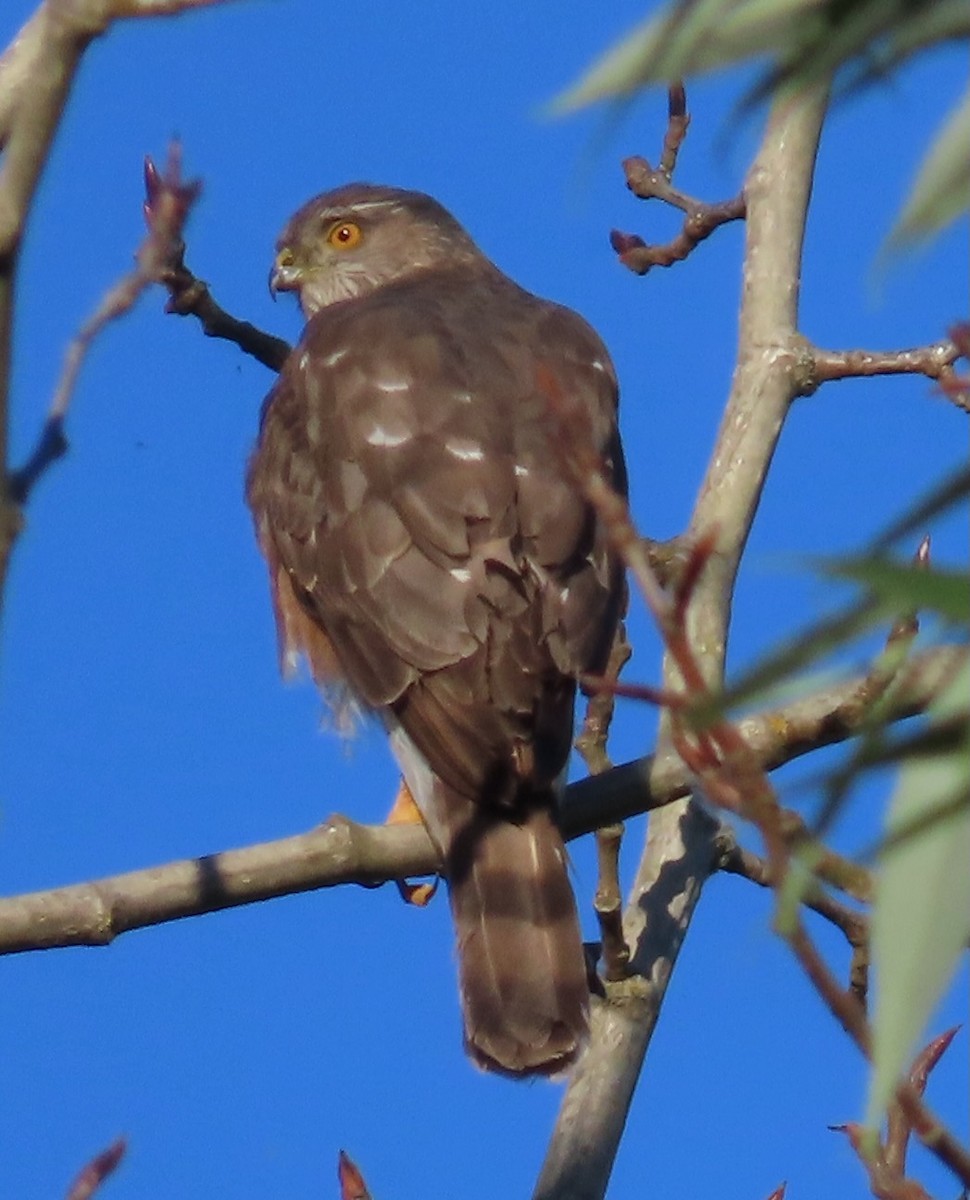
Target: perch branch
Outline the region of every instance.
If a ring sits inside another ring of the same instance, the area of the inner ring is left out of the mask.
[[[105,945],[122,932],[249,903],[275,896],[352,883],[368,886],[434,872],[438,864],[433,844],[421,825],[362,827],[338,817],[307,833],[255,846],[159,866],[87,883],[0,899],[0,954],[71,945]],[[561,819],[567,837],[581,836],[603,824],[672,804],[687,794],[692,778],[670,748],[657,757],[648,757],[580,781],[566,789]],[[741,722],[739,729],[758,760],[770,768],[852,736],[861,718],[851,703],[860,681],[851,681],[788,706]],[[915,660],[921,668],[910,675],[907,690],[896,695],[890,717],[898,720],[924,711],[941,682],[968,657],[964,648],[930,650]],[[838,714],[848,702],[851,721]],[[716,865],[716,850],[711,850],[711,866]]]

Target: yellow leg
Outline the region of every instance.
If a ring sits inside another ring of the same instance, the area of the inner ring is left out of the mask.
[[[423,819],[414,799],[403,778],[385,823],[389,825],[421,823]],[[425,907],[430,901],[437,890],[438,882],[437,876],[432,882],[414,884],[404,880],[394,881],[404,902],[418,907]]]

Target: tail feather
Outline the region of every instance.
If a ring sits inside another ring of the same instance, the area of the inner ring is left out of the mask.
[[[460,989],[467,1051],[480,1066],[514,1076],[558,1073],[574,1061],[587,1041],[589,997],[586,968],[575,901],[568,878],[565,849],[553,815],[553,795],[531,796],[514,819],[496,810],[488,810],[452,793],[447,806],[452,817],[443,849],[457,944]]]

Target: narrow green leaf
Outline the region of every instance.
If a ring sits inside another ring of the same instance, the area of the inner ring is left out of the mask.
[[[903,537],[916,531],[923,531],[931,519],[947,511],[970,494],[970,467],[962,465],[944,480],[883,531],[871,545],[872,552],[886,549]]]
[[[890,839],[901,829],[910,829],[909,837],[894,839],[882,857],[872,918],[872,950],[877,982],[873,1023],[873,1061],[865,1123],[874,1126],[880,1121],[970,934],[970,747],[965,742],[954,752],[913,759],[902,767],[888,813],[887,834]],[[947,721],[966,712],[970,690],[970,665],[966,665],[930,709],[930,716]],[[950,802],[950,816],[929,822],[922,819]]]
[[[830,576],[853,580],[865,586],[880,599],[900,612],[916,610],[936,612],[952,621],[970,623],[970,577],[964,572],[923,567],[919,565],[895,562],[879,556],[824,560],[820,565],[822,571]]]
[[[562,114],[601,100],[627,97],[646,86],[716,69],[753,57],[761,57],[784,49],[815,15],[819,0],[682,0],[649,17],[596,61],[579,80],[552,102],[552,112]]]
[[[593,63],[573,85],[554,99],[550,107],[553,114],[565,114],[606,98],[617,98],[628,95],[650,82],[651,64],[657,48],[669,26],[669,14],[662,13],[650,17]]]
[[[945,227],[970,208],[970,88],[947,119],[921,164],[913,187],[887,243],[889,248],[923,240]]]
[[[886,620],[884,610],[873,598],[869,597],[824,619],[768,654],[723,691],[692,711],[691,716],[701,727],[716,717],[744,705],[762,701],[780,685],[791,686],[798,671],[830,655]]]

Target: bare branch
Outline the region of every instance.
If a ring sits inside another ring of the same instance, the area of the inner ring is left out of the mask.
[[[853,378],[908,374],[920,374],[930,379],[943,381],[953,378],[953,366],[963,353],[951,337],[920,347],[891,351],[869,351],[860,349],[841,351],[825,350],[804,341],[802,348],[803,353],[796,369],[799,375],[798,394],[805,396],[812,395],[823,383]],[[950,398],[957,406],[970,412],[970,406],[955,392]]]
[[[360,826],[335,816],[309,833],[239,850],[167,864],[93,882],[0,899],[0,954],[70,945],[106,945],[122,932],[283,895],[350,883],[371,887],[393,880],[430,874],[438,869],[438,856],[424,828],[418,825]],[[641,759],[571,785],[566,791],[561,816],[566,837],[587,835],[605,822],[674,804],[688,793],[692,776],[669,748],[659,756]],[[739,727],[752,753],[769,768],[853,735],[861,718],[852,702],[860,681],[852,681],[781,709],[743,721]],[[906,692],[900,692],[887,719],[907,717],[924,710],[943,680],[968,656],[963,647],[930,651],[916,658]],[[709,869],[716,867],[717,849],[712,845],[708,853]],[[844,703],[852,719],[838,715]]]
[[[811,884],[805,888],[802,900],[807,907],[841,930],[850,946],[854,948],[865,943],[868,937],[868,920],[865,915],[836,900],[817,884]],[[723,826],[718,836],[719,854],[717,865],[719,870],[745,878],[763,888],[770,889],[773,885],[768,865],[764,859],[745,849],[739,844],[732,829]]]
[[[29,465],[34,475],[23,472],[12,488],[9,473],[8,434],[9,393],[12,362],[12,315],[16,271],[22,234],[35,191],[75,75],[86,48],[118,17],[166,15],[206,6],[218,0],[44,0],[0,58],[0,316],[0,605],[3,597],[10,556],[23,522],[15,492],[29,487],[50,460],[50,450],[57,445],[57,428],[49,427]]]
[[[213,298],[207,284],[195,276],[184,262],[185,246],[183,239],[171,241],[166,260],[159,265],[158,280],[171,294],[165,311],[182,316],[193,316],[199,321],[206,336],[232,341],[244,351],[272,370],[279,371],[291,351],[291,346],[284,340],[264,332],[250,323],[233,317],[219,306]],[[164,195],[164,182],[149,156],[144,165],[146,194],[145,217],[151,222],[154,210]]]
[[[668,121],[658,166],[654,169],[646,158],[635,156],[628,158],[622,163],[628,188],[640,199],[656,199],[684,213],[685,217],[680,233],[668,243],[650,246],[640,235],[613,230],[610,235],[610,241],[621,262],[636,274],[643,275],[655,266],[668,267],[683,260],[721,225],[744,218],[746,205],[744,194],[719,203],[708,203],[697,199],[672,186],[672,178],[679,153],[690,124],[684,85],[679,81],[670,86],[668,93]]]
[[[44,471],[68,451],[68,443],[64,430],[67,413],[81,368],[92,343],[108,324],[129,312],[145,289],[155,282],[163,265],[170,258],[172,244],[180,244],[183,226],[201,190],[198,181],[185,183],[181,177],[181,153],[177,144],[172,144],[164,175],[159,177],[157,203],[149,210],[149,232],[135,254],[136,268],[112,286],[102,298],[93,314],[84,324],[69,346],[46,420],[35,447],[24,466],[10,475],[8,486],[10,498],[21,507]]]
[[[360,826],[336,815],[313,831],[264,844],[173,863],[82,884],[0,900],[0,953],[74,945],[105,946],[126,931],[292,893],[349,883],[372,887],[392,879],[431,873],[439,866],[438,854],[423,826]]]
[[[618,980],[626,977],[629,952],[622,930],[622,900],[619,881],[619,853],[624,831],[622,823],[614,823],[597,830],[598,881],[593,903],[600,929],[603,969],[606,980]],[[583,758],[592,777],[613,768],[606,747],[615,706],[615,694],[606,686],[590,694],[582,729],[575,741],[575,747]],[[614,686],[620,673],[632,654],[632,649],[627,639],[625,625],[621,622],[617,630],[603,682]]]
[[[663,159],[656,169],[644,158],[636,156],[625,160],[623,164],[628,186],[640,199],[656,199],[683,212],[685,216],[680,233],[665,244],[648,244],[640,235],[613,230],[610,235],[611,245],[623,264],[636,274],[644,275],[654,266],[668,267],[687,258],[697,246],[721,226],[745,218],[746,202],[744,194],[716,203],[703,202],[673,187]]]

